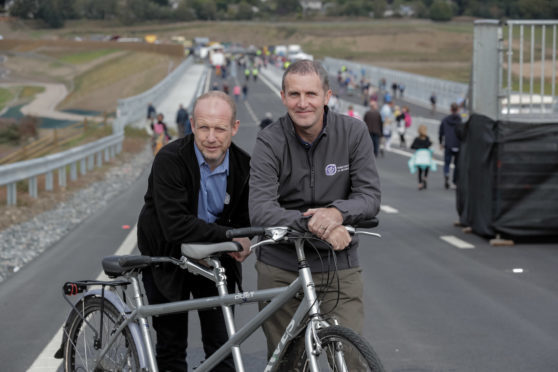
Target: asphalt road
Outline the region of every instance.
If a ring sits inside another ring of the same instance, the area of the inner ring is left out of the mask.
[[[363,237],[360,252],[364,276],[366,320],[364,335],[371,343],[389,371],[558,371],[558,259],[556,243],[526,243],[504,247],[490,246],[484,238],[463,232],[452,224],[456,219],[454,191],[444,189],[441,171],[429,175],[429,189],[418,192],[415,176],[409,174],[404,153],[390,151],[377,161],[382,185],[382,211],[379,216],[380,226],[373,230],[382,234],[382,239]],[[0,286],[0,323],[2,330],[0,353],[3,371],[25,371],[60,327],[69,307],[61,298],[60,287],[65,280],[98,276],[100,257],[114,252],[127,234],[120,226],[135,223],[146,187],[145,173],[135,185],[120,196],[108,207],[88,219],[64,239]],[[238,102],[238,118],[242,125],[234,141],[251,153],[254,144],[259,120],[270,110],[275,118],[284,112],[276,90],[260,79],[249,83],[248,100]],[[249,371],[262,366],[265,353],[263,335],[259,332],[243,346]],[[253,255],[244,265],[244,290],[255,288],[256,277]],[[199,359],[200,350],[199,331],[193,327],[190,338],[190,360]],[[236,309],[239,325],[251,318],[256,310],[252,304]],[[195,324],[196,316],[190,316],[191,323]],[[231,89],[234,78],[228,77]]]

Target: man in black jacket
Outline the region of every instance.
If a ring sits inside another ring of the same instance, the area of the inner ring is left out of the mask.
[[[180,257],[180,247],[182,243],[199,242],[205,243],[227,241],[225,233],[229,228],[249,226],[248,199],[249,155],[232,143],[232,138],[238,131],[239,121],[235,120],[236,108],[230,97],[219,91],[213,91],[199,97],[194,105],[193,114],[190,120],[193,133],[169,144],[160,150],[154,160],[145,197],[145,203],[138,220],[138,247],[143,255]],[[143,271],[143,280],[149,303],[154,304],[217,295],[215,284],[208,279],[193,274],[169,264]],[[186,356],[188,325],[188,313],[153,317],[153,325],[157,333],[157,362],[160,370],[187,371]],[[207,358],[228,339],[221,309],[199,311],[204,349]],[[249,239],[235,239],[242,244],[244,251],[223,257],[222,262],[226,269],[228,290],[232,292],[241,279],[240,263],[249,253]],[[233,359],[229,357],[216,367],[213,371],[234,371]]]
[[[451,114],[445,117],[442,121],[439,128],[439,138],[440,148],[444,150],[444,185],[447,190],[450,186],[449,181],[450,165],[453,158],[454,167],[452,181],[455,187],[457,185],[458,173],[458,159],[460,147],[460,140],[457,132],[458,126],[463,122],[459,113],[459,108],[456,103],[452,103],[450,107]]]
[[[188,111],[184,108],[182,104],[179,105],[179,110],[177,111],[176,120],[177,127],[178,131],[178,137],[180,138],[191,133],[192,133],[189,120],[189,115]]]

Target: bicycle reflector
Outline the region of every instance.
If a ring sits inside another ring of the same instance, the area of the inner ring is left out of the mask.
[[[63,287],[64,293],[67,295],[75,295],[82,292],[87,289],[86,285],[82,283],[72,282],[66,282]]]

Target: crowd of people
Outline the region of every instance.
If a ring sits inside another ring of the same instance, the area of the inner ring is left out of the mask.
[[[390,150],[392,137],[398,133],[401,147],[406,147],[405,134],[412,124],[409,108],[396,106],[392,97],[384,95],[381,109],[377,99],[368,97],[368,110],[362,119],[351,106],[346,113],[338,113],[339,97],[333,95],[326,70],[317,62],[302,60],[289,65],[283,74],[281,98],[286,114],[274,120],[269,111],[262,120],[255,147],[251,156],[231,142],[241,125],[235,116],[240,87],[234,86],[231,97],[228,91],[214,89],[197,98],[190,114],[181,104],[176,116],[179,137],[171,143],[164,117],[150,103],[147,115],[153,134],[154,160],[138,224],[138,247],[143,255],[180,257],[181,243],[227,241],[226,231],[231,228],[249,226],[288,226],[312,233],[332,247],[335,257],[338,279],[331,288],[319,288],[323,310],[351,329],[361,333],[364,324],[363,285],[358,255],[358,242],[353,241],[344,226],[374,217],[379,211],[381,194],[376,163],[383,139],[385,150]],[[164,264],[144,271],[143,280],[149,303],[160,304],[179,300],[218,295],[213,281]],[[154,317],[153,325],[157,335],[156,358],[160,370],[187,371],[186,355],[188,330],[188,313]],[[286,243],[256,249],[257,288],[266,289],[289,284],[297,274],[295,253]],[[451,105],[452,113],[441,122],[438,139],[445,152],[445,187],[449,189],[449,162],[454,161],[453,185],[457,183],[459,144],[456,127],[460,122],[457,105]],[[199,311],[204,351],[207,357],[226,342],[228,338],[221,309]],[[419,190],[426,189],[429,170],[433,169],[431,142],[424,125],[418,125],[418,135],[409,147],[416,152],[408,166],[418,171]],[[263,324],[270,357],[300,300],[295,298]],[[241,263],[250,254],[248,238],[235,238],[242,250],[221,258],[227,274],[229,293],[241,286]],[[322,282],[328,274],[317,252],[309,251],[306,256],[316,282]],[[234,372],[234,363],[230,355],[214,370]],[[400,83],[397,87],[400,98],[403,93]]]

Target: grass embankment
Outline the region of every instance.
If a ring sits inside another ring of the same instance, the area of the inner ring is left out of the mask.
[[[152,87],[167,75],[170,65],[175,66],[181,62],[168,56],[150,53],[125,52],[120,55],[96,66],[76,76],[74,80],[74,89],[59,106],[62,109],[80,109],[104,112],[114,112],[116,108],[118,99],[136,95]],[[78,59],[75,55],[72,59]]]
[[[15,96],[12,90],[13,89],[1,88],[0,89],[0,110],[4,109],[5,106],[14,99]]]
[[[110,54],[117,52],[117,49],[100,49],[98,50],[92,50],[84,51],[76,53],[71,51],[66,51],[70,54],[64,54],[59,57],[60,61],[66,63],[75,64],[77,65],[87,63]]]

